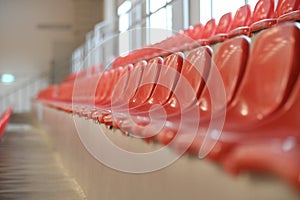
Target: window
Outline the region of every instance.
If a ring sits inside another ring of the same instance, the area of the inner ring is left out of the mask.
[[[237,9],[247,3],[249,3],[253,10],[258,0],[230,0],[230,2],[223,0],[122,0],[124,1],[119,0],[120,3],[117,10],[118,20],[118,27],[119,33],[122,33],[119,39],[119,53],[124,55],[124,52],[128,52],[140,47],[158,42],[172,35],[172,30],[178,30],[183,29],[190,25],[192,20],[194,25],[200,20],[204,25],[209,19],[214,18],[218,21],[226,12],[232,12],[233,17]],[[130,31],[127,34],[127,30],[135,30],[139,29],[142,31]],[[146,30],[142,28],[148,28]],[[193,11],[191,12],[191,7]]]
[[[129,52],[130,48],[130,42],[131,44],[130,35],[126,32],[129,28],[130,24],[130,15],[131,15],[129,11],[131,9],[132,5],[131,1],[127,0],[126,0],[118,7],[118,11],[117,12],[119,20],[119,32],[121,32],[119,36],[119,55],[124,55],[124,54]]]
[[[212,18],[212,0],[200,0],[200,21],[203,23],[205,23]]]
[[[131,5],[132,7],[131,1],[127,0],[125,1],[118,7],[118,11],[116,12],[118,12],[119,22],[119,31],[122,32],[128,30],[130,21],[130,13],[128,12],[131,8]]]
[[[247,2],[251,7],[251,8],[253,11],[258,0],[248,0],[248,2]]]
[[[174,6],[172,5],[174,1],[180,2],[182,0],[126,0],[121,3],[118,7],[117,11],[118,19],[118,29],[120,34],[119,41],[119,54],[123,55],[130,51],[140,47],[160,41],[168,37],[172,34],[173,22],[173,12]],[[179,10],[182,8],[176,8]]]
[[[168,5],[172,1],[160,0],[162,1],[153,0],[148,0],[147,3],[147,28],[150,28],[147,32],[147,44],[152,44],[160,41],[170,36],[172,32],[172,5]]]

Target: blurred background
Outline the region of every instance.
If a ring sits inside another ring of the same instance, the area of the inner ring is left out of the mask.
[[[1,78],[0,89],[0,108],[6,108],[13,105],[15,112],[28,112],[31,105],[30,101],[40,89],[52,84],[61,82],[68,74],[93,65],[109,63],[113,58],[123,52],[127,52],[145,45],[157,42],[169,36],[172,32],[168,34],[155,34],[149,30],[129,35],[121,35],[119,42],[117,36],[114,41],[103,44],[104,39],[131,29],[142,28],[156,28],[165,30],[176,31],[187,28],[189,26],[200,22],[204,23],[213,17],[217,20],[226,12],[234,12],[241,6],[248,2],[253,8],[257,0],[231,0],[230,4],[223,0],[94,0],[0,0],[0,74]],[[99,48],[92,58],[86,59],[89,51],[95,47]],[[85,58],[89,63],[81,63]]]

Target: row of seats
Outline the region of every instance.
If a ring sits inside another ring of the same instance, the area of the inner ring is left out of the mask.
[[[110,127],[118,128],[126,134],[133,134],[148,141],[153,140],[172,147],[178,151],[186,150],[192,154],[196,154],[221,163],[228,172],[235,174],[241,171],[265,171],[278,175],[300,190],[300,144],[300,136],[298,132],[300,115],[298,111],[300,84],[299,74],[300,70],[300,26],[294,18],[288,17],[291,21],[276,24],[259,32],[255,36],[242,34],[228,38],[217,45],[212,44],[199,46],[183,52],[178,51],[168,55],[163,54],[149,59],[132,60],[132,62],[100,73],[88,73],[84,76],[77,74],[67,79],[59,85],[52,86],[40,92],[37,99],[50,106],[69,112],[75,113],[105,124]],[[288,16],[292,13],[298,13],[299,9],[297,11],[291,10],[277,18]],[[256,3],[263,6],[267,0]],[[277,9],[284,1],[279,1]]]
[[[112,64],[115,67],[122,66],[125,64],[135,63],[141,60],[148,60],[157,56],[165,56],[169,55],[173,52],[188,50],[195,47],[205,45],[211,45],[218,42],[221,42],[229,38],[242,34],[249,36],[256,32],[270,27],[276,24],[291,21],[300,20],[300,11],[299,13],[300,4],[298,0],[279,0],[276,8],[274,11],[274,0],[259,0],[256,5],[252,13],[249,5],[244,5],[237,10],[233,18],[232,17],[232,13],[227,13],[222,16],[217,25],[215,19],[208,20],[204,26],[200,23],[190,27],[186,30],[180,31],[172,36],[158,43],[132,51],[128,55],[117,57]]]
[[[12,108],[8,108],[5,112],[1,114],[0,119],[0,140],[3,137],[5,129],[9,121],[11,115],[13,111],[13,109]]]

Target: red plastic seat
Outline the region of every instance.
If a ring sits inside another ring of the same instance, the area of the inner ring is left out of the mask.
[[[211,62],[211,58],[212,50],[208,46],[204,46],[193,50],[189,52],[184,60],[182,67],[181,73],[175,87],[172,91],[168,101],[164,104],[161,105],[165,112],[167,116],[165,120],[172,123],[177,127],[172,127],[172,129],[176,129],[180,125],[181,113],[193,108],[190,107],[196,108],[195,103],[196,105],[197,100],[201,94],[203,89],[210,70]],[[136,116],[135,121],[138,125],[142,127],[149,123],[150,123],[150,117],[144,113],[133,113],[132,117]],[[164,144],[169,142],[170,137],[164,137],[169,134],[163,131],[154,138]],[[161,122],[160,110],[152,110],[151,113],[152,118],[156,117],[157,122]],[[138,129],[134,129],[133,133],[134,132],[137,134],[142,131]],[[156,98],[156,96],[152,94],[152,98]],[[128,124],[131,126],[133,124]]]
[[[204,27],[200,22],[199,24],[197,24],[193,26],[190,27],[187,31],[187,36],[193,39],[194,40],[202,39],[201,38],[203,33]]]
[[[73,95],[74,96],[73,107],[73,112],[81,116],[92,118],[92,116],[96,111],[100,116],[99,108],[95,107],[101,105],[102,109],[106,106],[110,106],[110,102],[112,95],[114,85],[116,85],[120,78],[125,72],[126,68],[120,67],[118,68],[110,70],[102,77],[95,75],[85,79],[84,81],[75,84]],[[101,93],[101,95],[104,95],[99,98]],[[105,82],[105,84],[102,83]]]
[[[82,116],[83,116],[87,115],[86,110],[92,109],[95,105],[99,106],[100,105],[107,99],[107,94],[111,88],[112,85],[118,77],[118,68],[120,71],[120,67],[115,69],[111,69],[106,71],[99,76],[98,75],[88,76],[75,81],[75,83],[73,91],[73,112]]]
[[[229,11],[229,13],[224,14],[221,18],[218,24],[215,34],[227,33],[231,28],[232,22],[232,15]]]
[[[176,34],[174,39],[173,40],[172,47],[170,48],[171,52],[170,50],[171,53],[175,53],[179,51],[183,51],[186,50],[189,45],[196,42],[193,38],[189,37],[189,34],[187,30],[183,31],[180,31]]]
[[[102,107],[108,104],[109,104],[113,94],[115,85],[119,84],[118,81],[119,81],[121,76],[122,76],[124,72],[124,68],[116,68],[118,69],[114,69],[110,70],[111,74],[108,81],[107,80],[105,92],[103,98],[99,99],[97,99],[96,104],[97,106]],[[98,84],[97,89],[98,91],[102,86]],[[97,91],[96,94],[96,96],[100,97],[97,95]]]
[[[49,86],[50,87],[44,89],[39,92],[36,98],[39,101],[52,101],[56,99],[57,97],[58,85],[53,85]]]
[[[66,77],[63,81],[64,82],[70,81],[74,81],[76,78],[78,74],[79,73],[72,73]]]
[[[92,75],[88,76],[75,80],[74,84],[73,93],[73,103],[78,103],[82,104],[91,105],[94,103],[95,91],[96,91],[97,83],[101,75]]]
[[[113,118],[112,114],[121,113],[122,113],[124,109],[128,109],[128,103],[130,99],[134,96],[139,85],[141,81],[141,80],[145,67],[148,64],[144,61],[140,61],[134,65],[133,69],[128,71],[124,75],[126,76],[119,80],[117,85],[114,85],[113,94],[111,101],[111,106],[107,108],[105,106],[106,110],[105,114],[99,115],[98,119],[99,121],[108,125],[113,125]],[[119,96],[116,96],[120,94],[123,94]],[[101,108],[101,105],[98,106]]]
[[[7,109],[0,117],[0,140],[3,137],[5,129],[9,121],[11,115],[13,111],[13,110],[11,107]]]
[[[158,79],[156,84],[155,82],[155,87],[151,96],[145,104],[140,105],[137,109],[141,111],[146,110],[152,106],[153,105],[158,104],[162,105],[166,103],[168,100],[173,90],[178,79],[178,74],[173,73],[169,73],[169,70],[176,70],[179,74],[180,72],[182,67],[183,59],[183,54],[181,53],[177,53],[169,56],[165,59],[163,66],[164,66],[161,70]],[[163,83],[165,85],[160,85]]]
[[[244,36],[241,36],[229,39],[220,44],[220,45],[213,57],[213,66],[218,70],[212,70],[208,77],[207,83],[203,90],[203,91],[198,100],[198,104],[197,104],[200,114],[200,128],[195,138],[188,138],[194,142],[190,146],[188,152],[197,154],[202,147],[205,136],[204,133],[206,133],[208,124],[211,123],[211,117],[215,118],[221,115],[223,110],[231,103],[235,96],[238,88],[243,77],[249,56],[250,46],[250,41],[248,37]],[[221,156],[226,153],[226,149],[223,144],[217,143],[215,147],[210,152],[208,156],[211,159],[220,159]],[[219,75],[223,81],[225,88],[217,88],[218,83],[213,82],[217,80]],[[212,105],[211,95],[207,87],[208,83],[210,86],[210,90],[214,90],[217,99],[214,99]],[[179,139],[178,138],[174,148],[178,148],[184,144],[186,139]],[[164,134],[169,136],[161,136],[165,141],[167,137],[169,141],[174,138],[170,136],[170,130],[166,130]],[[223,94],[226,94],[225,99],[219,96]],[[176,132],[177,130],[173,128],[173,132]],[[214,115],[212,116],[213,111]]]
[[[204,27],[200,22],[199,24],[192,26],[191,26],[185,31],[187,36],[187,37],[192,38],[187,42],[189,43],[185,43],[183,48],[182,49],[183,51],[188,50],[194,49],[195,48],[199,46],[198,42],[197,41],[201,39],[203,34],[204,28]]]
[[[209,44],[209,40],[208,39],[214,35],[217,27],[215,20],[216,19],[211,19],[205,24],[201,39],[198,40],[198,44],[201,46]]]
[[[251,9],[249,5],[247,4],[241,7],[237,10],[234,18],[233,21],[232,25],[231,30],[233,30],[240,27],[249,25],[251,18]]]
[[[290,13],[299,9],[299,4],[300,4],[299,0],[278,0],[278,3],[276,11],[275,9],[274,17],[277,18],[283,15]]]
[[[69,82],[64,82],[59,85],[58,93],[57,96],[57,100],[64,102],[67,102],[71,103],[72,102],[72,98],[74,85],[74,81],[67,81]]]
[[[119,82],[117,86],[124,90],[124,93],[121,98],[117,98],[116,96],[116,100],[113,101],[115,107],[120,107],[120,108],[128,103],[129,99],[133,98],[135,96],[137,88],[138,88],[141,82],[147,63],[146,61],[140,61],[133,66],[133,69],[130,74],[130,77],[128,77],[128,81],[126,86],[124,89],[123,85],[119,85],[122,84],[123,84],[123,82]]]
[[[231,30],[229,33],[229,37],[233,37],[239,35],[245,35],[249,36],[250,34],[250,28],[248,27],[251,21],[251,19],[252,15],[250,6],[247,4],[238,9],[236,12],[232,25]]]
[[[277,176],[288,182],[298,190],[300,189],[299,175],[300,173],[300,143],[296,139],[292,137],[286,136],[284,139],[270,138],[262,140],[249,141],[245,141],[245,144],[240,144],[229,153],[223,161],[223,165],[226,170],[231,173],[235,175],[245,171],[247,172],[251,171],[258,172],[262,172]]]
[[[297,10],[299,10],[299,1],[297,0],[279,0],[275,11],[273,16],[268,16],[270,17],[256,22],[251,25],[250,29],[252,33],[257,31],[271,27],[277,23],[279,23],[287,21],[294,21],[299,20],[299,15]],[[264,3],[267,7],[271,9],[271,5],[272,7],[274,3],[272,0],[271,2],[266,0]]]
[[[95,85],[96,80],[97,81],[99,76],[98,72],[95,67],[91,67],[83,70],[78,73],[74,73],[69,76],[68,77],[65,81],[60,84],[59,87],[57,96],[57,100],[65,102],[71,103],[74,101],[73,100],[78,103],[80,102],[83,103],[83,102],[88,103],[87,100],[89,98],[90,92],[89,90],[94,89],[90,86],[92,85],[96,86]],[[74,92],[74,87],[76,85],[76,89]]]
[[[277,23],[281,23],[289,21],[300,21],[300,8],[297,10],[283,15],[278,18]]]
[[[202,45],[203,44],[205,43],[203,42],[207,40],[202,40],[203,34],[204,36],[210,33],[205,32],[205,27],[201,24],[201,23],[194,26],[195,27],[191,26],[186,30],[184,30],[182,38],[181,38],[177,40],[182,42],[176,42],[176,48],[173,48],[173,53],[177,51],[185,51],[193,49],[199,46],[199,42],[197,41],[202,41]],[[207,27],[206,28],[211,29],[213,24],[209,23]]]
[[[212,49],[207,46],[203,46],[189,52],[186,57],[183,63],[181,74],[178,81],[175,89],[168,103],[164,105],[163,109],[164,109],[167,115],[167,119],[166,120],[169,125],[156,135],[155,139],[163,144],[168,144],[173,139],[176,134],[183,116],[182,114],[185,113],[184,116],[187,116],[189,111],[197,108],[196,103],[198,99],[201,95],[206,82],[209,75],[211,64]],[[181,95],[179,97],[175,95]]]
[[[90,115],[91,118],[97,121],[103,121],[103,117],[111,112],[111,104],[112,98],[116,98],[112,96],[118,94],[123,94],[131,72],[133,69],[133,65],[131,64],[126,66],[121,70],[117,80],[116,81],[115,85],[113,85],[113,89],[108,87],[107,88],[107,84],[104,84],[108,78],[108,76],[107,71],[103,78],[101,76],[97,84],[97,90],[95,94],[95,108],[91,111],[93,112],[87,113],[88,117]],[[120,86],[118,85],[123,85],[123,87],[117,87],[115,86]],[[107,94],[105,99],[103,94]]]
[[[224,130],[216,144],[211,150],[208,157],[212,159],[222,160],[234,148],[249,141],[257,141],[268,140],[271,138],[283,139],[288,136],[291,136],[300,139],[299,131],[299,121],[300,115],[299,111],[300,107],[300,86],[299,71],[300,61],[298,57],[300,53],[300,37],[299,24],[290,23],[272,28],[258,34],[257,38],[251,50],[244,75],[232,100],[227,107],[226,119]],[[204,139],[203,134],[201,137],[201,132],[206,133],[206,127],[203,127],[191,146],[190,151],[198,153]],[[203,118],[205,114],[199,114]]]
[[[134,128],[133,124],[128,125],[126,120],[132,118],[128,114],[135,116],[141,117],[142,116],[148,117],[149,110],[152,106],[157,104],[162,106],[166,104],[169,100],[175,87],[178,80],[180,71],[181,71],[183,60],[183,53],[178,53],[170,55],[166,58],[162,67],[161,68],[157,81],[154,85],[153,91],[151,95],[147,101],[141,104],[134,107],[134,109],[130,109],[129,112],[121,117],[115,116],[115,122],[124,130],[130,131],[128,129]],[[136,122],[137,123],[143,123],[139,125],[144,125],[144,121]],[[138,88],[131,88],[132,90],[136,90]]]
[[[275,27],[267,31],[259,36],[260,43],[254,51],[253,56],[258,56],[259,47],[268,60],[262,57],[253,57],[249,64],[252,68],[252,71],[256,70],[260,74],[264,74],[268,73],[268,76],[258,75],[251,74],[251,79],[245,76],[243,85],[242,83],[241,87],[245,88],[240,90],[240,95],[236,95],[236,102],[233,102],[227,113],[229,123],[228,130],[233,130],[238,129],[242,134],[237,136],[239,143],[244,137],[258,139],[273,137],[278,137],[282,138],[288,136],[293,136],[300,139],[300,136],[298,131],[299,125],[298,121],[299,117],[300,101],[300,81],[299,77],[300,71],[299,67],[300,63],[298,56],[300,52],[300,29],[299,24],[289,23]],[[265,44],[269,44],[269,48],[261,48]],[[270,47],[274,51],[266,53]],[[249,68],[249,73],[252,73]]]
[[[264,97],[268,97],[267,90],[276,90],[277,95],[272,95],[272,105],[269,106],[273,108],[275,103],[281,105],[272,115],[267,118],[265,116],[264,122],[259,123],[245,131],[240,133],[236,133],[237,137],[235,143],[230,152],[223,161],[225,169],[232,173],[238,173],[242,171],[266,171],[276,175],[284,179],[297,189],[300,188],[299,176],[300,172],[300,159],[299,161],[300,147],[299,121],[300,115],[299,111],[300,107],[300,80],[299,71],[300,61],[298,56],[300,53],[300,29],[299,24],[289,23],[280,25],[265,35],[268,36],[273,36],[277,42],[277,47],[271,46],[275,51],[269,59],[274,59],[273,62],[280,62],[279,64],[271,66],[276,69],[280,68],[282,78],[281,84],[272,84],[277,81],[268,79],[273,88],[263,85],[260,86],[262,92],[266,92]],[[271,77],[274,77],[275,72],[269,70],[269,74],[273,74]],[[282,61],[277,57],[281,56]],[[264,107],[268,110],[268,105]],[[252,98],[255,100],[258,98]]]
[[[214,65],[218,70],[222,79],[224,84],[224,88],[226,96],[226,103],[222,102],[215,101],[212,108],[212,104],[210,94],[208,89],[206,86],[199,100],[199,108],[201,113],[201,117],[202,121],[208,120],[213,110],[217,111],[222,109],[231,103],[234,97],[242,79],[244,74],[248,58],[249,51],[250,47],[250,39],[245,36],[240,36],[224,41],[219,47],[217,51],[214,56]],[[215,79],[214,75],[211,75],[208,80],[208,82],[213,82]],[[220,103],[220,105],[217,104]]]
[[[205,81],[208,79],[211,63],[212,49],[208,46],[203,46],[195,49],[189,52],[184,60],[182,68],[181,75],[176,88],[175,92],[178,90],[182,89],[180,86],[181,82],[189,81],[190,87],[194,90],[195,96],[198,99],[202,92],[205,85]],[[195,103],[195,99],[189,99],[185,98],[185,104],[189,106],[190,104]]]
[[[171,94],[170,99],[167,103],[163,105],[164,109],[169,116],[170,117],[178,117],[177,114],[180,114],[181,111],[185,111],[187,109],[193,104],[195,104],[202,93],[206,81],[210,71],[212,50],[207,46],[203,46],[190,51],[187,55],[183,62],[181,72],[178,81],[175,83],[176,85]],[[180,94],[180,102],[176,95]],[[192,94],[189,92],[185,92],[188,90],[192,90]],[[189,86],[191,88],[185,88]]]
[[[278,18],[277,23],[281,23],[289,21],[300,21],[300,1],[298,0],[290,1],[292,0],[284,0],[286,1],[282,1],[278,2],[282,5],[279,7],[281,7],[280,11],[279,11],[274,14],[278,16]]]
[[[142,75],[140,83],[135,94],[129,101],[129,109],[135,108],[136,107],[146,102],[150,97],[155,87],[155,83],[157,83],[161,67],[162,67],[163,63],[163,59],[160,57],[156,57],[149,61],[146,67],[145,67],[143,75]]]
[[[261,20],[267,19],[272,17],[274,13],[274,1],[272,0],[259,0],[256,4],[254,9],[252,18],[251,23],[252,24],[260,21]]]
[[[151,46],[147,46],[142,48],[134,50],[125,55],[121,55],[114,59],[114,60],[112,63],[112,67],[114,68],[122,66],[126,66],[127,65],[136,63],[140,61],[141,60],[147,59],[146,57],[152,56],[150,55],[153,54],[153,49]]]
[[[87,69],[83,70],[82,74],[85,74],[85,76],[79,77],[74,80],[73,97],[72,99],[74,104],[83,104],[91,106],[94,105],[95,101],[95,94],[98,83],[98,82],[101,78],[102,75],[100,70],[102,69],[101,65],[97,65],[99,66],[93,66]],[[123,71],[121,67],[118,68],[114,69],[113,69],[108,72],[112,74],[109,81],[110,81],[117,78],[119,71]],[[107,84],[102,81],[101,84]]]
[[[163,63],[163,59],[161,57],[157,57],[147,62],[149,63],[139,63],[145,65],[145,66],[140,65],[139,67],[144,67],[143,72],[140,78],[140,82],[136,85],[133,86],[137,87],[135,89],[131,87],[127,88],[127,92],[133,94],[129,98],[131,99],[122,99],[123,103],[121,104],[114,103],[113,110],[114,112],[123,113],[127,111],[143,104],[150,98],[158,80],[159,75],[161,67]],[[113,125],[117,127],[117,123],[112,124],[113,120],[111,115],[107,115],[104,119],[104,122],[109,125]],[[130,77],[129,82],[134,81],[135,77]]]
[[[97,65],[88,66],[87,68],[86,68],[77,73],[77,76],[74,78],[80,78],[93,75],[96,74],[100,74],[103,70],[103,65],[101,64]]]
[[[80,78],[76,79],[74,83],[72,103],[72,112],[81,116],[85,116],[87,110],[92,109],[94,106],[96,98],[95,97],[96,89],[98,85],[98,81],[100,81],[102,85],[101,89],[105,90],[105,83],[109,81],[109,74],[112,74],[112,70],[103,73],[99,75],[93,74],[95,75],[90,75]]]
[[[253,46],[250,56],[245,74],[240,86],[237,94],[231,105],[228,108],[226,126],[229,130],[240,129],[248,127],[252,128],[257,126],[278,111],[284,105],[288,98],[299,73],[299,61],[298,57],[299,53],[299,44],[300,38],[298,24],[291,23],[275,27],[259,34]]]
[[[95,105],[97,106],[101,105],[102,100],[105,98],[105,94],[107,89],[108,89],[108,84],[110,76],[110,75],[109,71],[104,71],[100,77],[99,78],[95,94]]]
[[[224,41],[224,40],[228,38],[227,32],[231,29],[232,21],[232,14],[230,12],[225,14],[220,18],[220,20],[216,29],[215,35],[213,36],[209,39],[209,43],[211,44]]]
[[[167,56],[171,54],[171,50],[174,46],[174,42],[176,35],[172,35],[171,37],[167,38],[164,40],[148,47],[149,51],[150,51],[149,55],[152,55],[147,57],[149,59],[150,59],[154,58],[158,56],[163,56],[161,57]]]
[[[268,28],[274,25],[277,22],[273,19],[274,9],[274,0],[259,0],[256,5],[253,13],[252,20],[250,27],[250,31],[251,33],[256,32],[260,30]]]

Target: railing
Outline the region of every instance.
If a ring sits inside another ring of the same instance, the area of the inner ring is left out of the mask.
[[[0,113],[4,112],[9,106],[12,106],[14,110],[14,113],[20,113],[29,112],[31,109],[31,104],[32,98],[34,98],[39,90],[48,86],[49,84],[49,74],[47,73],[42,73],[35,77],[30,78],[26,81],[21,83],[18,85],[12,90],[7,92],[1,96],[0,97]]]

